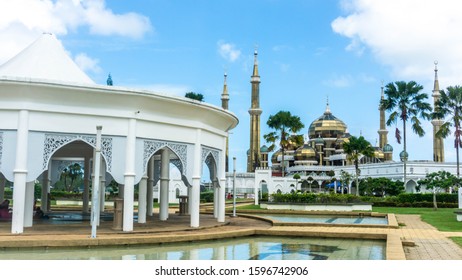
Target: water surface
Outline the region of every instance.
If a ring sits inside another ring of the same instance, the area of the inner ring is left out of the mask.
[[[382,240],[367,240],[351,239],[321,238],[262,236],[245,237],[208,241],[199,241],[146,246],[99,248],[85,249],[65,249],[5,250],[0,253],[0,259],[31,260],[121,260],[129,259],[134,260],[380,260],[385,259],[386,242]]]

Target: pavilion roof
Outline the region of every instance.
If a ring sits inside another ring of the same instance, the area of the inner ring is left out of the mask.
[[[95,82],[86,75],[76,64],[70,57],[68,53],[60,42],[53,34],[45,33],[34,42],[4,64],[0,66],[0,77],[47,80],[56,81],[64,83],[95,84]]]

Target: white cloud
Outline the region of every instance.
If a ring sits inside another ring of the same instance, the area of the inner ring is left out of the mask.
[[[13,1],[7,0],[0,0],[0,43],[0,63],[3,63],[36,39],[42,32],[49,32],[58,35],[64,35],[81,27],[87,27],[90,33],[97,35],[114,35],[135,38],[140,38],[152,29],[150,21],[147,17],[134,13],[117,14],[105,6],[105,0],[17,0]]]
[[[241,54],[241,51],[237,49],[235,45],[230,43],[227,43],[223,41],[220,41],[217,43],[218,47],[218,52],[222,57],[231,62],[238,60]]]
[[[102,70],[99,65],[99,61],[98,59],[94,59],[88,56],[88,55],[84,53],[80,53],[73,59],[80,68],[81,69],[86,72],[90,71],[96,73],[100,73]]]
[[[346,49],[360,54],[369,49],[379,62],[390,67],[396,79],[411,80],[417,80],[426,79],[428,84],[431,79],[434,59],[439,61],[440,76],[440,83],[442,87],[461,83],[460,76],[462,69],[462,38],[461,34],[462,26],[462,18],[460,14],[462,7],[462,2],[457,0],[345,0],[340,3],[348,15],[335,19],[332,23],[332,27],[335,32],[352,39]]]

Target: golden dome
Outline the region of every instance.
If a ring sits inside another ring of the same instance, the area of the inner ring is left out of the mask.
[[[345,123],[336,117],[330,112],[329,106],[327,103],[327,108],[323,115],[311,123],[308,132],[310,139],[314,139],[319,137],[324,138],[339,138],[344,136],[347,129],[347,127]]]
[[[384,158],[384,154],[382,150],[381,150],[378,149],[374,151],[374,157],[378,159],[382,159]]]
[[[295,160],[308,160],[315,159],[316,153],[316,151],[308,144],[304,144],[304,145],[297,149],[295,153]]]
[[[274,164],[274,163],[278,163],[279,162],[278,160],[278,156],[281,156],[282,154],[281,150],[277,150],[279,151],[274,152],[271,158],[271,162]]]

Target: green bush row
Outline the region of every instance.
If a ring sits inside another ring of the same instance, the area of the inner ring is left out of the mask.
[[[323,193],[319,194],[309,193],[277,193],[271,195],[270,201],[274,202],[285,203],[352,203],[361,202],[361,198],[354,195],[348,194],[343,194],[329,193],[325,194]]]
[[[399,203],[404,203],[425,202],[432,202],[433,200],[433,194],[431,193],[426,193],[422,194],[418,193],[402,193],[397,196],[397,199]],[[454,203],[458,203],[458,195],[455,193],[452,194],[448,193],[440,193],[436,195],[436,198],[437,202]]]
[[[382,202],[375,202],[374,201],[373,206],[382,207],[405,207],[426,208],[433,208],[433,202],[423,201],[418,201],[410,203],[411,202],[404,202],[404,203],[388,201],[384,201]],[[440,208],[458,208],[458,203],[444,202],[437,202],[437,207]]]

